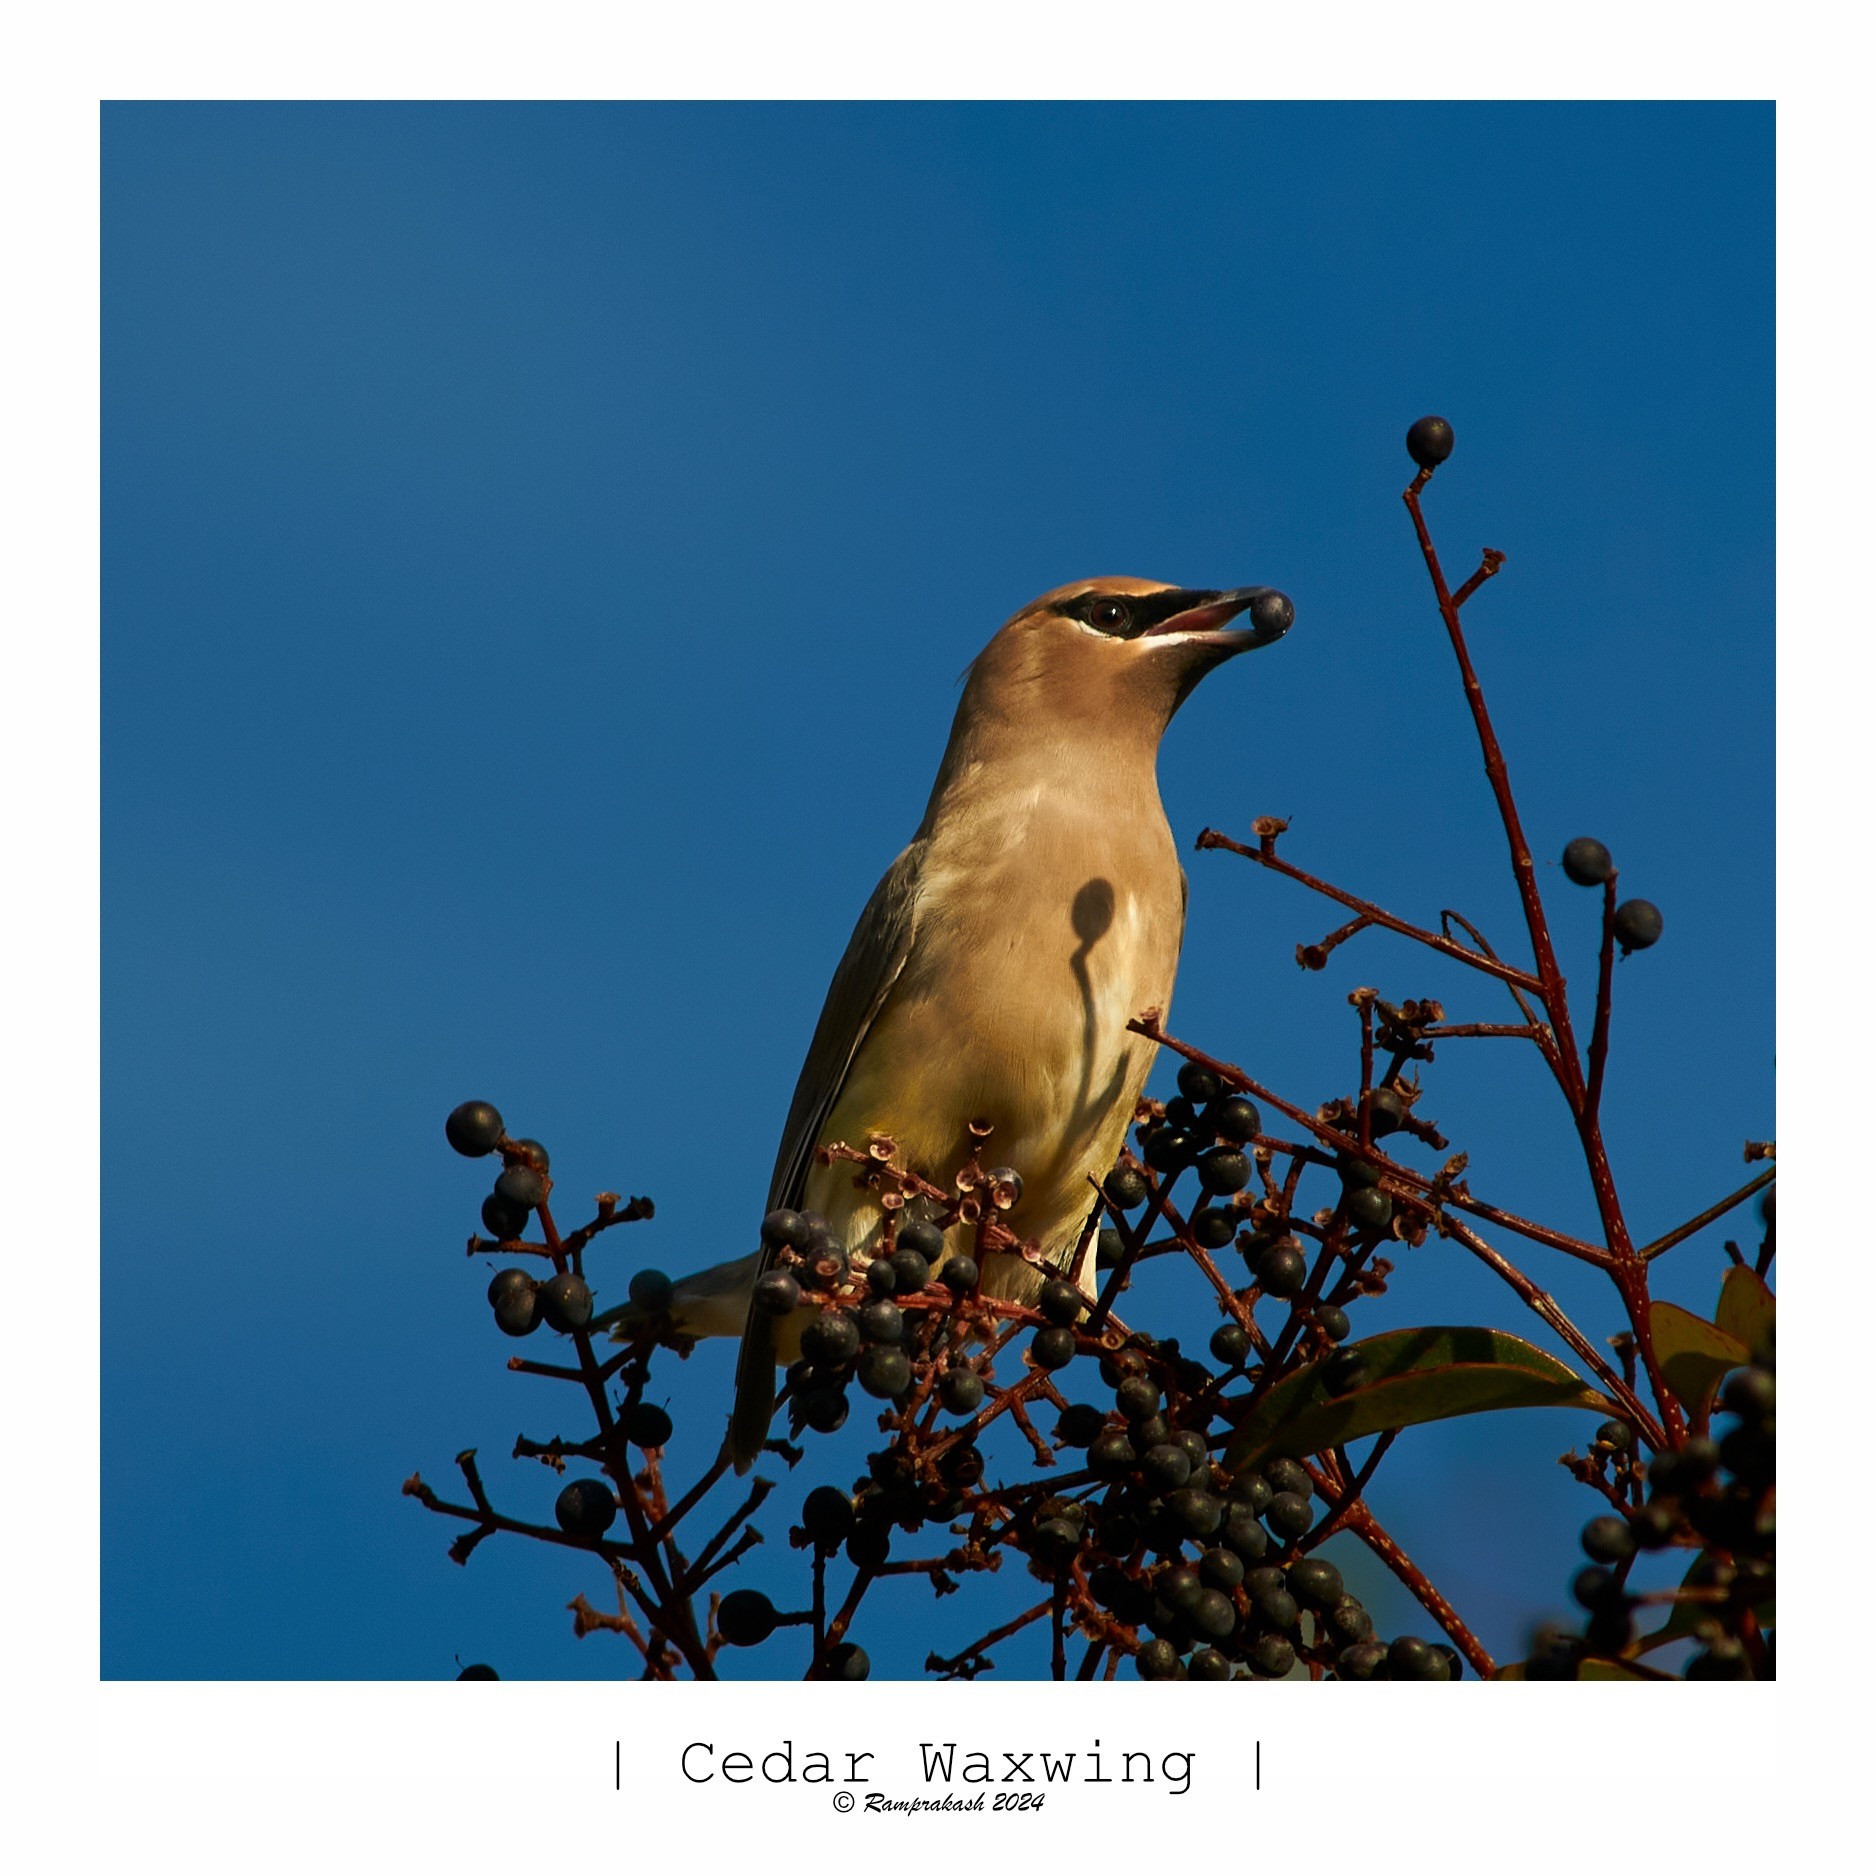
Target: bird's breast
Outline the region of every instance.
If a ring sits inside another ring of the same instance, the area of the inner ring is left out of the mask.
[[[1170,1001],[1183,919],[1182,883],[1172,840],[1155,796],[1150,814],[1106,815],[1098,803],[1016,797],[1000,815],[980,815],[935,844],[919,886],[912,952],[854,1061],[822,1138],[858,1144],[871,1131],[892,1135],[906,1164],[943,1182],[966,1156],[969,1123],[989,1124],[988,1161],[1017,1168],[1025,1195],[1010,1223],[1051,1248],[1085,1221],[1093,1197],[1088,1181],[1111,1165],[1150,1065],[1153,1048],[1125,1027],[1142,1009]]]

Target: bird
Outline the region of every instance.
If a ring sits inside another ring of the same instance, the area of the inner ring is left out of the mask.
[[[1293,603],[1275,588],[1195,589],[1111,575],[1056,587],[1014,613],[971,665],[922,822],[868,899],[834,974],[787,1113],[769,1191],[769,1209],[819,1215],[856,1267],[889,1250],[890,1215],[845,1162],[817,1160],[817,1148],[887,1135],[904,1170],[948,1184],[972,1127],[989,1130],[996,1158],[1018,1172],[1021,1191],[1004,1222],[1040,1247],[1042,1265],[1084,1281],[1093,1242],[1095,1186],[1114,1165],[1156,1050],[1126,1025],[1146,1009],[1168,1010],[1181,948],[1188,888],[1157,786],[1157,748],[1175,713],[1205,675],[1240,653],[1278,640],[1293,624]],[[776,1365],[795,1359],[808,1309],[777,1319],[751,1307],[752,1292],[777,1252],[770,1246],[677,1281],[666,1314],[681,1335],[742,1337],[726,1451],[740,1473],[761,1451],[774,1413]],[[1046,1274],[1019,1255],[990,1256],[980,1276],[984,1293],[1032,1301]],[[642,1324],[623,1310],[613,1330],[622,1340]],[[966,1249],[970,1226],[958,1225],[944,1255]]]

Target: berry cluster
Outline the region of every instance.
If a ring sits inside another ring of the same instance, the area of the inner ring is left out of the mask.
[[[1117,1629],[1151,1634],[1137,1649],[1136,1670],[1148,1679],[1283,1678],[1304,1661],[1350,1679],[1458,1677],[1461,1665],[1456,1651],[1402,1636],[1391,1646],[1375,1639],[1373,1621],[1332,1562],[1303,1553],[1300,1544],[1316,1526],[1311,1475],[1292,1459],[1275,1459],[1254,1472],[1233,1475],[1211,1462],[1202,1436],[1169,1424],[1154,1389],[1123,1360],[1110,1364],[1119,1419],[1081,1405],[1066,1410],[1057,1438],[1080,1438],[1101,1422],[1088,1447],[1089,1470],[1105,1483],[1083,1493],[1057,1493],[1037,1505],[1028,1548],[1043,1566],[1075,1569],[1077,1585]]]
[[[1291,1318],[1278,1332],[1278,1341],[1302,1339],[1318,1354],[1350,1333],[1346,1304],[1384,1288],[1389,1264],[1371,1254],[1394,1230],[1398,1194],[1383,1184],[1388,1164],[1375,1153],[1304,1154],[1294,1163],[1332,1166],[1341,1187],[1336,1205],[1305,1216],[1296,1208],[1294,1179],[1278,1184],[1270,1175],[1272,1152],[1256,1147],[1263,1123],[1249,1098],[1226,1090],[1217,1072],[1188,1060],[1178,1074],[1179,1095],[1160,1109],[1152,1103],[1137,1129],[1140,1165],[1125,1157],[1103,1186],[1104,1199],[1114,1217],[1138,1210],[1150,1196],[1156,1201],[1146,1220],[1162,1215],[1174,1230],[1173,1240],[1130,1253],[1125,1233],[1113,1226],[1105,1233],[1099,1261],[1104,1267],[1181,1248],[1208,1252],[1234,1245],[1247,1265],[1252,1285],[1240,1296],[1245,1308],[1221,1326],[1211,1344],[1218,1360],[1241,1367],[1257,1342],[1249,1312],[1263,1297],[1291,1303]],[[1379,1138],[1406,1125],[1414,1091],[1384,1084],[1356,1100],[1331,1102],[1322,1115]],[[1190,1168],[1203,1196],[1183,1222],[1170,1202],[1172,1184]],[[1402,1234],[1415,1242],[1425,1230],[1423,1211]],[[1304,1241],[1318,1246],[1313,1263]],[[1247,1190],[1261,1173],[1259,1191]]]
[[[1339,1198],[1307,1219],[1293,1215],[1296,1180],[1269,1176],[1258,1108],[1219,1075],[1187,1061],[1176,1099],[1142,1103],[1139,1158],[1128,1156],[1107,1176],[1097,1267],[1109,1273],[1093,1298],[1060,1275],[1043,1276],[1030,1303],[1015,1302],[982,1291],[980,1258],[1034,1255],[999,1220],[1022,1191],[1010,1167],[984,1170],[971,1159],[949,1195],[910,1176],[876,1151],[848,1155],[898,1221],[886,1253],[862,1265],[822,1218],[782,1209],[760,1227],[770,1264],[754,1290],[754,1307],[780,1318],[800,1318],[800,1355],[788,1371],[784,1400],[791,1434],[833,1433],[848,1422],[854,1389],[882,1404],[887,1440],[838,1514],[810,1501],[817,1558],[842,1550],[855,1571],[879,1572],[891,1556],[895,1533],[947,1522],[964,1541],[943,1559],[947,1570],[993,1567],[994,1553],[1014,1548],[1056,1589],[1062,1619],[1098,1647],[1134,1657],[1140,1674],[1197,1678],[1289,1674],[1303,1660],[1317,1670],[1359,1678],[1442,1678],[1458,1671],[1457,1651],[1402,1637],[1390,1651],[1331,1565],[1305,1553],[1328,1532],[1311,1508],[1311,1475],[1293,1459],[1235,1478],[1215,1457],[1252,1395],[1300,1362],[1358,1366],[1333,1384],[1358,1380],[1359,1351],[1337,1349],[1351,1331],[1346,1304],[1385,1284],[1386,1264],[1368,1258],[1396,1215],[1376,1165],[1359,1156],[1314,1157],[1337,1173]],[[1220,1304],[1225,1317],[1209,1341],[1216,1369],[1185,1355],[1177,1342],[1123,1331],[1111,1319],[1113,1301],[1142,1255],[1208,1253],[1236,1241],[1251,1280]],[[1072,1469],[1050,1488],[990,1480],[981,1436],[1004,1414],[1016,1419],[1042,1462]],[[1408,1123],[1411,1093],[1372,1089],[1359,1106],[1374,1136]],[[1096,1368],[1111,1406],[1069,1402],[1058,1391],[1078,1361]],[[1052,1452],[1028,1417],[1040,1399],[1059,1406]],[[1171,1203],[1176,1182],[1189,1171],[1201,1194],[1188,1220]],[[1027,1356],[1023,1378],[1000,1383],[996,1356],[1013,1345]],[[975,1225],[977,1256],[946,1249],[959,1224]],[[1255,1314],[1265,1298],[1279,1313],[1266,1328]],[[764,1639],[748,1621],[725,1640]],[[1299,1232],[1319,1246],[1313,1269]]]
[[[1701,1644],[1684,1668],[1688,1679],[1773,1678],[1774,1667],[1769,1615],[1775,1603],[1775,1376],[1768,1359],[1732,1372],[1719,1392],[1724,1421],[1717,1438],[1699,1433],[1643,1463],[1636,1454],[1634,1429],[1620,1420],[1599,1427],[1590,1465],[1609,1480],[1613,1499],[1632,1498],[1626,1510],[1597,1516],[1584,1527],[1581,1544],[1590,1561],[1574,1576],[1571,1595],[1587,1613],[1580,1630],[1552,1623],[1539,1630],[1526,1671],[1529,1678],[1577,1679],[1585,1662],[1630,1659],[1689,1636]],[[1679,1587],[1660,1594],[1637,1593],[1629,1580],[1642,1555],[1676,1549],[1696,1553]],[[1638,1632],[1638,1616],[1660,1603],[1667,1607],[1667,1622],[1645,1635]]]
[[[445,1123],[446,1138],[465,1157],[484,1157],[499,1151],[505,1163],[481,1209],[483,1227],[498,1245],[521,1241],[532,1215],[544,1204],[551,1189],[549,1152],[538,1140],[508,1138],[500,1112],[487,1101],[468,1101],[453,1109]],[[593,1292],[577,1269],[558,1269],[540,1280],[518,1266],[499,1270],[488,1285],[488,1298],[498,1327],[508,1336],[525,1337],[543,1325],[566,1335],[586,1327],[593,1317]]]

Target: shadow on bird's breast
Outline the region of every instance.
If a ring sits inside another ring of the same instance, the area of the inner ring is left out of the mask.
[[[1106,879],[1097,877],[1086,881],[1076,894],[1071,909],[1072,925],[1084,953],[1092,948],[1109,930],[1114,920],[1116,897],[1112,884]]]

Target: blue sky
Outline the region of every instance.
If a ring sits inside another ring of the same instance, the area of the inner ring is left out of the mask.
[[[1209,679],[1171,730],[1160,769],[1175,834],[1287,814],[1290,857],[1423,921],[1455,905],[1510,949],[1518,916],[1463,705],[1402,506],[1407,422],[1438,409],[1460,433],[1427,507],[1455,578],[1488,542],[1511,558],[1467,620],[1539,857],[1593,832],[1668,921],[1662,944],[1621,967],[1607,1128],[1632,1223],[1648,1237],[1740,1182],[1739,1142],[1772,1134],[1772,111],[1762,106],[108,107],[104,111],[104,1670],[108,1676],[438,1676],[481,1658],[518,1677],[629,1673],[620,1648],[571,1640],[564,1604],[605,1584],[581,1559],[493,1541],[462,1571],[398,1483],[478,1445],[499,1503],[544,1516],[552,1478],[502,1459],[515,1439],[578,1426],[551,1384],[511,1376],[463,1243],[484,1184],[441,1140],[448,1107],[479,1094],[550,1146],[563,1191],[645,1190],[660,1208],[595,1258],[603,1289],[649,1261],[677,1271],[745,1249],[806,1035],[856,910],[921,813],[963,668],[1002,618],[1040,590],[1094,572],[1285,588],[1299,609],[1291,637]],[[1332,909],[1226,855],[1198,855],[1174,1027],[1309,1106],[1348,1085],[1353,983],[1501,1021],[1505,1008],[1437,961],[1369,936],[1304,977],[1292,948],[1339,922]],[[1536,1413],[1404,1435],[1373,1496],[1378,1511],[1501,1654],[1563,1599],[1588,1499],[1553,1462],[1587,1425]],[[1485,1042],[1442,1050],[1427,1100],[1487,1196],[1579,1232],[1594,1218],[1564,1117],[1533,1056]],[[1368,1323],[1474,1319],[1534,1332],[1510,1292],[1430,1244]],[[860,1627],[882,1673],[971,1638],[959,1605],[903,1596]],[[720,1347],[670,1369],[682,1472],[715,1443],[730,1358]],[[1543,870],[1572,981],[1593,983],[1594,902]],[[1598,1337],[1618,1326],[1598,1287],[1539,1257],[1530,1267]],[[784,1531],[809,1478],[782,1485],[752,1581],[799,1583]],[[1709,1306],[1722,1268],[1713,1235],[1672,1258],[1665,1293]],[[1180,1299],[1143,1283],[1132,1315],[1180,1326]],[[779,1643],[746,1665],[789,1672]]]

